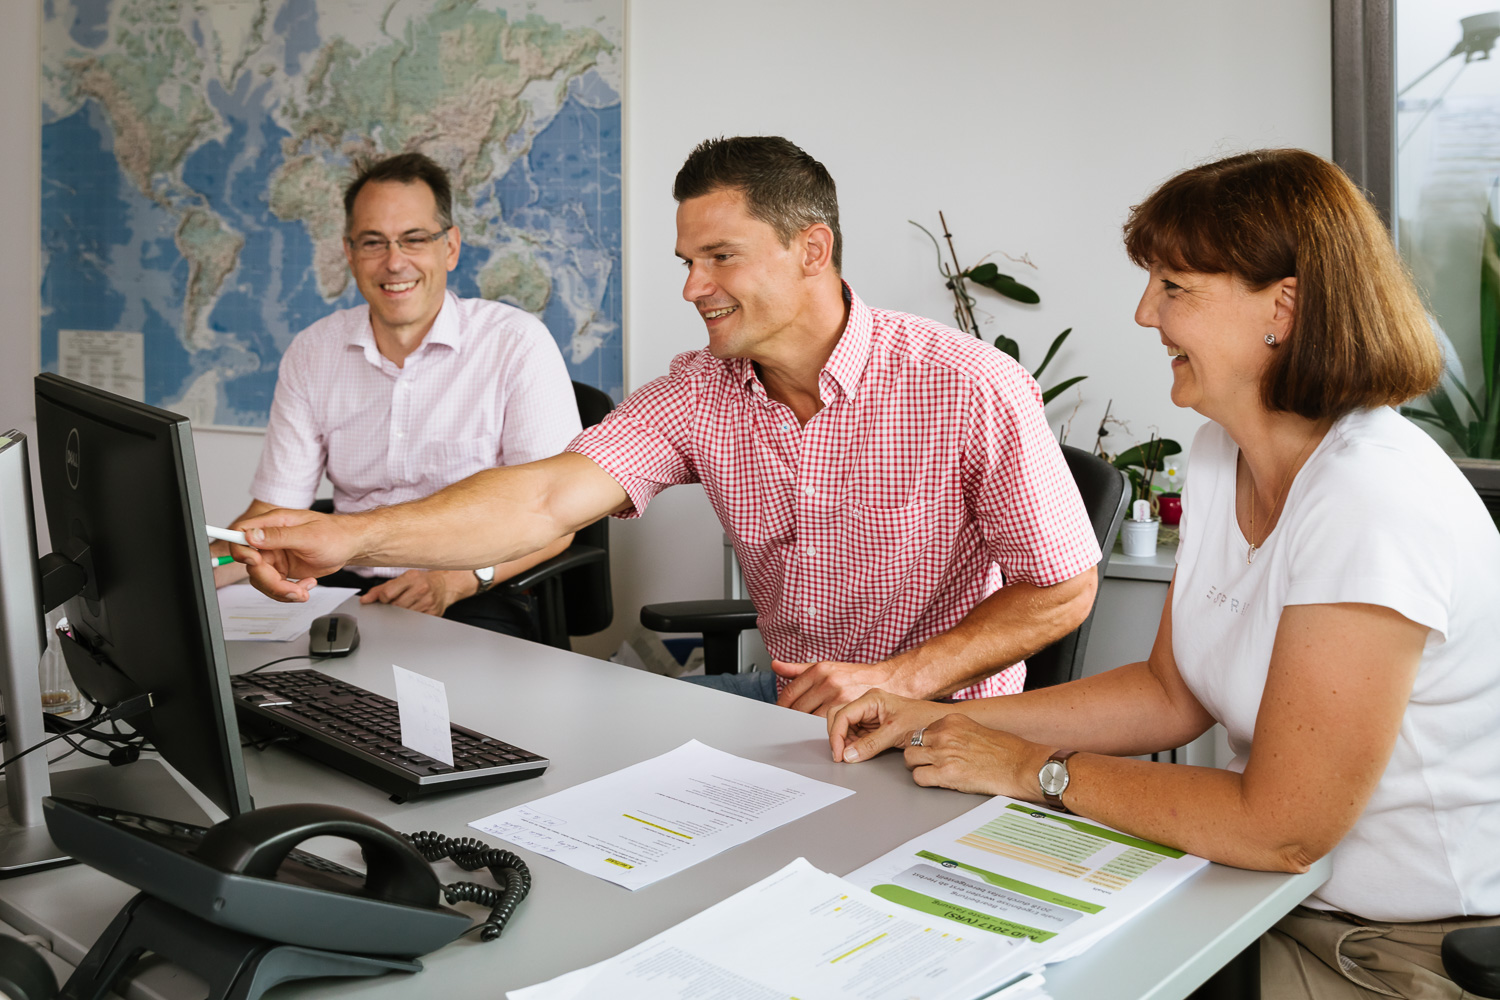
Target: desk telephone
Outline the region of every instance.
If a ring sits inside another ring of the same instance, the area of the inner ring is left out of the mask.
[[[432,832],[406,836],[352,810],[325,804],[281,805],[252,810],[209,828],[52,797],[42,803],[53,842],[78,860],[142,890],[114,919],[59,995],[70,1000],[98,1000],[145,951],[156,952],[204,977],[210,984],[210,1000],[253,1000],[272,985],[296,978],[421,970],[417,957],[450,943],[470,928],[470,919],[442,903],[477,902],[493,907],[489,918],[477,925],[483,940],[495,939],[530,887],[530,874],[517,856],[470,839],[450,840]],[[360,845],[368,869],[364,874],[295,849],[300,843],[318,836],[336,836]],[[429,862],[449,856],[467,871],[488,867],[502,890],[465,882],[443,886]]]

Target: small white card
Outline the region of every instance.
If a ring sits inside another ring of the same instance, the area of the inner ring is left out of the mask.
[[[402,742],[404,746],[452,766],[454,761],[453,755],[449,711],[445,685],[440,681],[408,670],[397,665],[393,666]]]

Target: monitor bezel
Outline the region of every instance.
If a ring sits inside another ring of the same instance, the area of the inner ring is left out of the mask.
[[[198,641],[189,652],[197,664],[207,666],[208,710],[201,717],[217,760],[214,765],[225,792],[200,786],[191,774],[202,770],[195,761],[174,760],[171,753],[159,751],[161,758],[230,817],[253,808],[241,748],[239,728],[233,704],[225,645],[212,573],[191,426],[187,417],[50,373],[42,373],[35,380],[37,415],[36,454],[42,472],[43,502],[52,550],[65,553],[69,533],[60,515],[65,501],[50,494],[49,482],[55,484],[44,450],[56,446],[55,436],[61,436],[65,448],[68,432],[50,425],[55,416],[48,408],[125,432],[167,439],[176,476],[175,492],[185,519],[177,526],[192,565],[185,568],[192,579],[190,608]],[[125,665],[116,665],[121,674],[136,680]]]

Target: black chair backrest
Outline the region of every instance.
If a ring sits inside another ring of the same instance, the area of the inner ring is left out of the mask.
[[[1099,583],[1102,588],[1105,572],[1130,496],[1129,481],[1125,473],[1096,456],[1064,444],[1062,451],[1079,490],[1102,552],[1102,558],[1097,568]],[[1086,620],[1075,630],[1026,660],[1027,670],[1025,689],[1030,690],[1054,685],[1075,679],[1080,675],[1089,633],[1097,605],[1097,599]]]
[[[568,633],[572,635],[587,635],[596,633],[608,627],[613,619],[612,594],[609,559],[567,571],[562,574],[563,599]],[[602,390],[574,381],[573,388],[582,426],[586,428],[599,423],[615,406],[613,399]],[[609,517],[605,516],[575,533],[573,544],[596,547],[609,552]]]

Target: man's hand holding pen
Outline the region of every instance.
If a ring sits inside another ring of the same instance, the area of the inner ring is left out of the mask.
[[[354,516],[327,515],[306,510],[278,509],[236,522],[235,527],[245,532],[248,545],[231,545],[231,552],[248,570],[250,582],[260,591],[277,600],[287,602],[304,602],[318,577],[339,570],[358,553],[352,522],[360,519]]]

